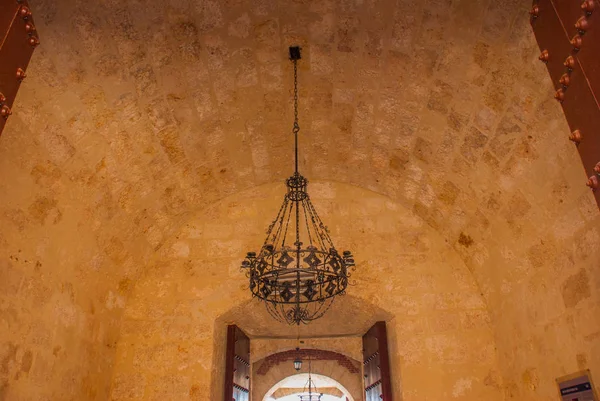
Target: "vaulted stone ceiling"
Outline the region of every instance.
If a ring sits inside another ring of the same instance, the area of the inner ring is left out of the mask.
[[[574,312],[581,307],[593,316],[598,309],[599,213],[586,187],[576,151],[567,140],[568,131],[545,70],[537,60],[538,51],[528,26],[526,1],[414,0],[232,1],[37,1],[31,2],[42,42],[35,54],[0,144],[0,267],[2,295],[0,322],[6,362],[0,392],[67,399],[66,393],[81,400],[106,400],[123,310],[138,279],[170,270],[157,255],[172,245],[200,209],[207,220],[221,218],[207,206],[260,185],[280,182],[291,172],[291,68],[286,47],[297,44],[303,47],[300,77],[301,168],[309,179],[346,183],[378,193],[409,211],[440,235],[469,268],[489,307],[507,392],[531,398],[550,396],[556,370],[570,370],[600,359],[594,339],[600,330]],[[569,324],[577,339],[550,363],[537,363],[550,352],[539,343],[560,344]],[[32,388],[27,380],[48,384]],[[80,378],[64,384],[62,377]]]

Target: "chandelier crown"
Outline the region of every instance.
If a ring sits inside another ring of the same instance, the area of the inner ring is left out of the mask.
[[[308,180],[298,172],[298,134],[300,130],[298,115],[297,63],[300,58],[300,47],[290,47],[290,56],[294,69],[294,121],[292,130],[295,141],[295,169],[293,175],[286,180],[287,191],[278,214],[267,230],[267,236],[259,252],[248,252],[241,266],[247,274],[252,295],[264,301],[270,314],[277,320],[291,324],[308,323],[323,316],[332,304],[334,297],[345,293],[350,275],[349,270],[355,266],[354,260],[350,251],[345,251],[340,255],[334,245],[328,229],[319,217],[307,191]]]

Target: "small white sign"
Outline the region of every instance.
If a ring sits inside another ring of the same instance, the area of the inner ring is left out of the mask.
[[[562,401],[598,401],[594,394],[594,389],[589,371],[585,371],[577,374],[558,379],[558,383]]]

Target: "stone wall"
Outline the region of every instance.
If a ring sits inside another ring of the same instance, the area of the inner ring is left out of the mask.
[[[101,170],[87,170],[78,166],[82,159],[68,154],[68,147],[59,140],[47,139],[54,134],[47,132],[44,117],[31,116],[32,121],[25,124],[17,118],[9,122],[8,131],[0,140],[0,296],[0,400],[64,400],[105,401],[109,394],[115,352],[121,326],[121,319],[128,293],[134,285],[136,274],[144,259],[137,243],[131,243],[132,232],[118,222],[124,215],[118,210],[107,210],[100,205],[106,192],[97,190],[103,180]],[[22,101],[32,89],[26,84]],[[45,140],[51,149],[38,145]],[[106,220],[111,214],[115,221]],[[28,110],[36,108],[32,103]]]

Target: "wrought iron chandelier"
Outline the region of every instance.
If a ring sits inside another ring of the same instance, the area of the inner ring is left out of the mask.
[[[297,64],[301,57],[300,47],[290,47],[289,50],[294,72],[294,121],[292,130],[295,141],[295,169],[293,175],[286,180],[287,191],[280,209],[276,217],[267,229],[267,236],[259,252],[248,252],[240,267],[246,271],[252,296],[264,301],[269,312],[276,320],[290,324],[308,323],[323,316],[330,307],[335,297],[345,293],[350,275],[349,270],[355,266],[354,260],[350,251],[345,251],[340,255],[334,245],[327,228],[318,215],[307,192],[307,180],[298,172],[298,134],[300,130],[298,119],[298,79]]]
[[[323,394],[318,392],[318,390],[311,377],[311,362],[309,358],[308,381],[303,390],[303,394],[299,394],[300,401],[320,401]],[[314,388],[314,393],[312,392]]]

